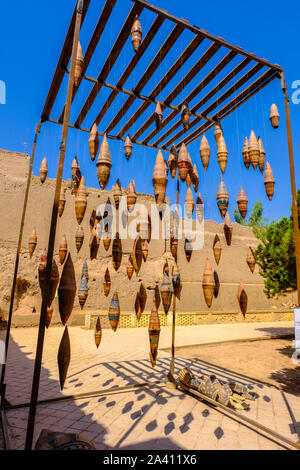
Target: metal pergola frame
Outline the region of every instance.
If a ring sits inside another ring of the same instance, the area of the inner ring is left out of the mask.
[[[160,103],[163,110],[170,111],[163,120],[159,130],[151,128],[155,119],[153,114],[149,117],[145,115],[143,123],[131,138],[134,144],[152,148],[167,150],[174,144],[178,150],[183,143],[190,144],[237,109],[276,78],[281,79],[281,87],[284,94],[288,141],[296,253],[298,297],[298,305],[300,305],[300,243],[298,229],[298,216],[288,91],[284,78],[284,73],[281,67],[229,43],[222,38],[214,36],[182,19],[177,18],[167,12],[150,4],[145,0],[132,0],[132,6],[97,78],[87,77],[86,72],[112,13],[118,0],[105,0],[103,8],[85,53],[82,77],[78,86],[74,85],[74,77],[80,32],[92,0],[78,0],[71,21],[42,113],[36,129],[25,195],[15,265],[6,338],[6,353],[8,351],[18,270],[23,237],[23,232],[37,141],[43,123],[51,122],[62,126],[62,132],[55,192],[50,229],[44,294],[41,311],[26,440],[26,450],[32,449],[45,333],[45,325],[49,292],[49,287],[57,225],[59,197],[61,190],[66,148],[69,128],[85,132],[91,132],[88,128],[83,127],[83,123],[88,116],[98,95],[103,87],[111,90],[110,95],[98,113],[95,122],[99,125],[119,94],[127,96],[126,101],[113,116],[108,126],[99,135],[106,134],[109,139],[123,141],[133,125],[146,111],[149,107]],[[153,21],[138,50],[132,57],[115,86],[107,82],[110,72],[128,40],[135,17],[140,15],[144,9],[154,14]],[[152,41],[164,23],[172,23],[172,30],[144,72],[132,91],[125,89],[124,85],[135,69],[145,52],[149,50]],[[194,34],[193,39],[173,63],[168,64],[168,72],[160,80],[149,95],[142,94],[144,88],[180,37],[186,30]],[[165,99],[158,99],[159,96],[188,60],[198,49],[204,40],[209,41],[209,46],[193,64],[183,79],[179,81]],[[93,84],[90,92],[74,123],[70,123],[70,109],[83,80]],[[177,105],[174,101],[181,93],[187,93],[186,88],[218,51],[227,52],[224,56]],[[184,102],[191,103],[201,93],[200,101],[191,106],[191,121],[188,130],[184,129],[174,134],[181,125],[181,119],[172,124],[173,120],[179,115]],[[171,387],[177,386],[174,376],[175,350],[176,300],[173,295],[172,353],[167,385]],[[68,76],[68,89],[64,108],[58,118],[50,117],[66,73]],[[5,412],[5,382],[6,364],[2,366],[0,389],[1,399],[1,418],[6,444],[8,448],[8,436]],[[125,114],[130,111],[137,99],[140,105],[118,132],[114,130]],[[248,71],[223,92],[222,89],[238,76],[248,66]],[[218,75],[228,66],[232,67],[224,78],[218,80]],[[209,92],[206,88],[214,79],[219,81]],[[245,421],[244,417],[238,413],[231,411],[238,419]],[[177,183],[177,204],[179,204],[179,177]],[[283,441],[295,447],[293,442],[281,436]],[[231,64],[234,58],[241,61],[236,65]],[[205,108],[212,98],[216,99]],[[271,430],[267,430],[271,435],[275,433]],[[215,96],[222,90],[221,96]],[[154,384],[139,384],[143,386]]]

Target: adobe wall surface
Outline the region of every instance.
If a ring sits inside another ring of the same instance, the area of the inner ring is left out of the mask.
[[[186,260],[184,249],[184,240],[179,241],[178,260],[183,286],[181,300],[178,304],[178,311],[184,315],[183,325],[190,323],[186,314],[193,314],[194,322],[203,323],[243,321],[237,300],[237,292],[240,279],[244,282],[248,296],[248,321],[291,320],[291,308],[296,299],[296,294],[274,300],[268,300],[263,292],[264,282],[256,267],[254,275],[250,271],[245,259],[250,245],[254,249],[258,242],[250,228],[234,224],[232,247],[227,247],[222,226],[213,221],[205,221],[205,240],[203,249],[193,253],[190,263]],[[143,264],[138,278],[134,275],[132,282],[128,280],[126,272],[128,259],[133,247],[133,240],[122,240],[123,255],[121,269],[116,273],[111,264],[111,249],[106,253],[102,241],[96,260],[91,261],[89,248],[90,234],[89,220],[93,209],[110,198],[113,204],[113,198],[111,192],[88,187],[88,204],[85,217],[82,224],[85,234],[84,244],[78,255],[75,244],[75,234],[78,226],[75,214],[75,199],[69,182],[63,182],[66,188],[66,204],[63,216],[59,219],[56,240],[55,257],[61,273],[58,254],[60,238],[66,234],[69,248],[74,263],[78,286],[84,259],[88,260],[90,280],[89,285],[89,295],[83,314],[90,315],[107,312],[110,300],[103,295],[103,281],[105,270],[109,267],[112,280],[111,293],[118,291],[122,313],[133,313],[136,295],[139,289],[139,280],[143,280],[147,287],[154,287],[156,282],[161,280],[163,267],[166,259],[172,260],[168,245],[165,254],[165,240],[154,240],[150,242],[148,262]],[[38,281],[38,266],[43,250],[48,246],[48,236],[54,193],[55,181],[48,179],[43,186],[38,177],[33,176],[31,186],[21,255],[16,303],[16,317],[20,325],[24,316],[24,324],[37,323],[41,299]],[[10,293],[29,161],[29,157],[0,149],[0,192],[1,196],[0,219],[0,257],[1,261],[0,280],[0,315],[5,316],[9,308]],[[214,299],[212,308],[208,309],[203,296],[202,281],[205,262],[209,256],[213,267],[218,274],[220,285],[218,297]],[[31,261],[28,252],[28,240],[34,226],[36,227],[38,238],[37,248]],[[215,262],[212,249],[216,233],[220,236],[222,247],[222,256],[218,267]],[[154,202],[154,197],[140,194],[137,202],[144,202],[149,208]],[[146,313],[152,309],[153,293],[148,292]],[[55,309],[54,324],[58,317],[57,298],[54,303]],[[76,297],[75,313],[81,311]]]

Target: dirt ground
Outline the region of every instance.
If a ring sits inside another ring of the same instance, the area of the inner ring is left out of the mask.
[[[210,345],[202,345],[177,348],[176,355],[183,358],[194,359],[198,360],[200,365],[206,362],[244,375],[276,386],[289,393],[300,396],[300,365],[294,364],[291,357],[294,351],[292,339],[283,339],[275,340],[262,340],[256,341],[223,343]]]

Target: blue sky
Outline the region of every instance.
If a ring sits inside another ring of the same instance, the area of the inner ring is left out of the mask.
[[[24,152],[24,142],[28,142],[28,153],[32,147],[35,125],[38,120],[50,85],[74,6],[74,0],[63,0],[55,10],[51,0],[30,0],[4,2],[1,6],[1,58],[0,79],[6,83],[6,105],[0,105],[0,148]],[[230,196],[230,212],[232,216],[239,188],[243,186],[248,196],[250,209],[257,200],[263,201],[266,216],[270,219],[277,219],[289,213],[291,202],[288,157],[283,98],[279,81],[276,80],[223,122],[224,132],[229,154],[228,166],[224,178]],[[235,1],[225,2],[218,0],[206,3],[192,0],[186,3],[178,0],[152,0],[153,4],[165,9],[176,16],[185,18],[192,23],[245,49],[282,66],[285,70],[287,83],[291,94],[295,91],[291,87],[293,82],[300,79],[298,39],[299,19],[299,5],[294,1],[286,2],[284,10],[275,7],[274,2],[253,0],[251,4]],[[123,187],[127,187],[130,180],[134,178],[138,192],[153,193],[152,176],[156,151],[136,146],[130,163],[126,162],[121,143],[110,143],[113,165],[109,189],[119,177]],[[218,166],[213,131],[206,133],[212,150],[211,162],[208,172],[204,173],[199,154],[200,140],[188,147],[193,161],[197,164],[200,180],[199,188],[205,203],[206,218],[222,221],[216,204],[216,195],[221,174]],[[252,170],[247,172],[242,162],[241,150],[245,136],[249,136],[252,129],[261,136],[276,180],[275,196],[271,203],[267,199],[261,174]],[[77,155],[88,185],[98,187],[96,167],[89,158],[88,145],[88,135],[70,130],[64,176],[70,178],[72,159]],[[49,123],[44,125],[37,149],[34,173],[38,174],[41,161],[45,155],[49,163],[49,176],[55,178],[61,132],[61,127]],[[88,71],[88,75],[97,76],[104,61],[107,50],[113,43],[115,36],[113,32],[120,28],[131,6],[131,0],[119,0],[118,10],[109,24]],[[298,131],[300,123],[300,105],[291,103],[291,113],[293,133],[297,187],[300,188],[300,135]],[[96,17],[101,10],[105,0],[91,0],[92,7],[82,31],[81,40],[84,52],[95,25]],[[131,44],[129,40],[107,81],[115,83],[132,55]],[[277,103],[281,117],[280,129],[274,131],[269,122],[269,112],[272,102]],[[85,83],[79,93],[71,114],[71,121],[77,117],[79,106],[83,104],[89,92],[90,84]],[[110,91],[103,89],[95,103],[95,110],[85,122],[83,127],[89,127]],[[127,83],[125,88],[132,88],[144,70],[145,63],[153,58],[146,55],[144,60]],[[157,83],[159,74],[167,70],[165,61],[142,92],[148,95]],[[52,116],[57,118],[63,106],[66,90],[65,80]],[[141,18],[145,34],[154,19],[153,15],[146,12]],[[187,35],[176,43],[176,51],[184,49],[192,37]],[[154,46],[159,47],[169,31],[170,27],[158,33]],[[170,179],[167,195],[175,202],[175,182]],[[110,122],[111,114],[107,113],[99,128],[100,132]],[[112,106],[112,112],[116,112],[124,101],[121,96]],[[173,63],[175,56],[172,51],[167,57],[168,63]],[[174,78],[181,80],[184,76],[184,70]],[[193,65],[194,57],[186,65],[186,70]],[[182,186],[183,201],[186,189]],[[181,94],[174,103],[181,101]],[[203,52],[208,43],[203,43]],[[167,97],[164,92],[160,98]],[[133,130],[139,127],[137,122]],[[126,122],[127,115],[121,123]]]

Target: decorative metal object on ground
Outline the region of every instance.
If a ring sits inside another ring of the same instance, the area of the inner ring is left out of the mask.
[[[75,194],[76,195],[81,179],[82,176],[80,167],[78,161],[77,157],[75,157],[72,164],[72,177],[74,186],[74,190]]]
[[[78,254],[83,244],[84,238],[84,231],[82,226],[78,226],[75,237],[76,247]]]
[[[29,249],[30,259],[31,259],[35,251],[37,244],[37,233],[35,228],[34,228],[29,238]]]
[[[133,149],[133,145],[130,136],[128,135],[125,141],[124,148],[125,156],[127,160],[128,161],[129,161],[132,155]]]
[[[194,189],[195,193],[199,192],[198,191],[199,185],[199,175],[198,173],[196,164],[194,164],[192,176],[192,182]]]
[[[95,445],[83,436],[79,434],[70,434],[53,432],[49,430],[43,430],[39,438],[35,447],[36,451],[86,451],[96,450]]]
[[[104,190],[109,182],[112,165],[111,158],[108,141],[107,138],[106,134],[105,134],[101,145],[100,152],[97,163],[97,172],[99,184],[102,190]]]
[[[248,208],[248,199],[245,192],[243,188],[241,188],[239,192],[237,202],[240,214],[244,220],[246,216]]]
[[[161,327],[160,329],[160,323],[158,311],[155,300],[153,306],[150,317],[149,328],[150,350],[150,358],[153,369],[154,368],[156,364],[158,354],[158,350]]]
[[[122,190],[120,180],[118,179],[116,183],[116,185],[114,189],[113,195],[115,203],[115,206],[117,210],[119,210],[120,202],[122,195]]]
[[[142,264],[143,259],[142,246],[142,242],[139,236],[135,241],[133,249],[133,251],[132,259],[133,265],[137,276],[139,274]]]
[[[185,100],[184,102],[181,109],[181,117],[184,130],[186,130],[186,132],[189,128],[189,125],[191,114],[189,106],[187,102]]]
[[[58,365],[60,382],[61,390],[63,391],[70,363],[71,357],[71,348],[68,327],[65,327],[64,333],[59,347],[58,356]]]
[[[84,58],[81,44],[78,41],[78,45],[77,54],[75,67],[74,80],[75,86],[78,87],[81,79],[84,65]]]
[[[89,246],[90,246],[90,257],[92,261],[95,259],[97,259],[99,247],[100,247],[100,242],[99,237],[95,229],[93,229],[91,234]]]
[[[224,228],[224,233],[226,241],[228,246],[231,246],[232,241],[233,227],[230,217],[229,213],[227,212],[225,219]]]
[[[84,277],[86,276],[82,277],[78,293],[79,302],[81,309],[83,309],[88,297],[88,281],[86,277]]]
[[[161,127],[162,119],[163,121],[163,116],[162,109],[160,103],[157,103],[157,104],[154,115],[156,125],[156,129],[159,131]]]
[[[191,188],[188,188],[187,191],[185,205],[185,210],[188,217],[189,218],[191,219],[193,215],[195,205],[194,203],[194,199],[193,194]]]
[[[160,292],[165,314],[168,315],[170,308],[174,291],[172,284],[169,277],[165,274],[161,285]]]
[[[217,197],[217,202],[222,218],[224,219],[228,209],[229,202],[229,198],[227,189],[223,180],[223,178],[221,178],[221,179],[218,190]]]
[[[244,317],[246,316],[247,311],[248,299],[244,283],[241,281],[240,281],[237,298],[238,298],[239,303],[241,311]]]
[[[159,207],[164,204],[165,200],[166,189],[168,180],[166,173],[165,164],[163,156],[161,150],[159,150],[157,156],[154,170],[153,175],[153,183],[156,203]]]
[[[58,213],[59,217],[62,217],[65,207],[66,202],[65,191],[64,187],[62,185],[60,196],[58,208]]]
[[[270,201],[273,199],[274,193],[275,179],[270,165],[267,161],[265,171],[264,182],[266,190],[266,193]]]
[[[77,221],[80,226],[82,222],[86,211],[87,203],[87,195],[85,182],[85,178],[82,176],[79,187],[77,193],[75,197],[75,208]]]
[[[226,169],[228,157],[228,153],[224,137],[221,135],[218,142],[218,146],[217,155],[220,168],[222,173],[224,174]]]
[[[247,258],[247,263],[252,273],[254,273],[255,270],[256,260],[253,250],[250,246],[248,251]]]
[[[109,269],[107,268],[105,273],[104,280],[104,293],[106,297],[108,297],[110,293],[111,287],[111,279]]]
[[[211,263],[209,259],[207,259],[204,271],[203,280],[203,290],[206,303],[209,308],[211,308],[213,299],[215,286],[214,275],[212,268]]]
[[[246,136],[245,141],[243,147],[242,153],[243,155],[243,159],[246,169],[248,170],[251,164],[249,156],[248,142],[248,138]]]
[[[40,179],[42,183],[43,184],[46,180],[48,173],[48,163],[46,158],[45,157],[42,161],[40,171]]]
[[[100,318],[99,316],[96,323],[95,332],[95,336],[94,334],[95,340],[95,344],[98,350],[101,343],[102,337],[102,330]]]
[[[131,34],[132,44],[135,52],[137,52],[141,44],[143,35],[141,23],[138,15],[136,15],[134,23],[131,30]]]
[[[109,313],[109,320],[113,331],[116,332],[117,330],[120,318],[120,309],[119,298],[117,293],[116,292],[113,296],[110,306]]]
[[[210,147],[207,139],[205,135],[203,135],[200,146],[200,153],[203,166],[205,170],[206,172],[207,170],[209,165],[210,157]]]
[[[185,240],[185,247],[184,245],[185,253],[186,257],[188,262],[192,261],[191,260],[192,255],[193,251],[193,244],[191,239],[192,238],[187,235],[186,239]]]
[[[63,236],[60,243],[59,252],[59,257],[61,265],[63,265],[66,259],[68,251],[68,245],[66,235],[63,235]]]
[[[65,263],[60,282],[58,289],[59,310],[62,322],[65,327],[71,315],[73,309],[76,293],[76,280],[74,266],[72,260],[70,253]]]
[[[118,271],[121,265],[122,261],[122,245],[119,233],[117,233],[114,240],[113,244],[112,253],[112,263],[115,270]]]
[[[89,149],[91,158],[93,162],[95,161],[99,148],[100,142],[98,132],[97,124],[95,123],[94,123],[91,130],[90,134],[89,143]]]
[[[258,165],[261,172],[263,174],[265,167],[265,158],[266,154],[261,137],[258,137],[258,142],[260,154],[259,158],[259,162]]]
[[[180,150],[179,155],[178,165],[179,175],[182,182],[185,182],[189,171],[190,169],[190,161],[186,145],[183,143]]]
[[[218,265],[220,261],[222,252],[221,242],[219,237],[220,236],[216,235],[214,241],[213,248],[215,260],[217,264]]]
[[[270,117],[271,124],[274,129],[276,129],[279,127],[279,123],[280,117],[276,104],[272,104],[271,106]]]
[[[128,212],[131,212],[133,209],[136,203],[137,199],[136,189],[134,180],[131,180],[128,187],[127,192],[127,208]]]
[[[170,154],[169,159],[169,166],[172,179],[174,179],[176,175],[178,166],[178,153],[176,148],[175,145],[172,145]]]
[[[254,132],[252,129],[248,144],[248,151],[250,162],[254,170],[256,170],[259,162],[260,153],[259,149],[259,145]]]

